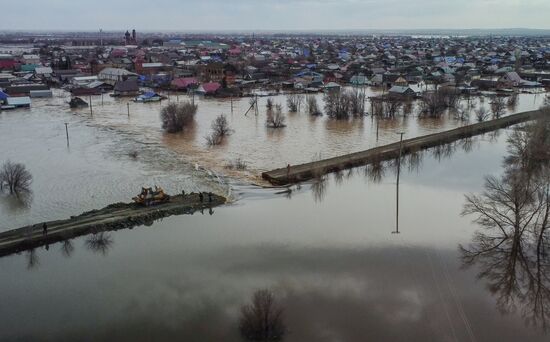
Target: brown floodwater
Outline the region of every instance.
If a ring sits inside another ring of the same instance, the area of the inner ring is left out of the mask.
[[[496,293],[489,292],[486,279],[475,277],[483,268],[476,267],[464,268],[460,261],[459,244],[468,245],[479,227],[461,214],[465,193],[480,192],[484,175],[502,173],[501,162],[506,150],[507,130],[495,135],[479,137],[466,144],[454,144],[444,152],[432,150],[403,163],[400,186],[400,234],[391,234],[395,229],[395,166],[387,162],[374,177],[373,170],[360,168],[329,176],[322,186],[310,183],[292,188],[290,195],[248,186],[236,187],[240,200],[209,213],[167,218],[150,226],[105,233],[105,242],[99,249],[88,236],[0,259],[0,291],[3,304],[0,308],[0,340],[142,341],[151,340],[239,341],[238,322],[240,307],[249,301],[254,291],[261,288],[271,288],[284,311],[284,320],[289,332],[284,341],[353,341],[376,340],[407,341],[493,341],[544,341],[548,338],[540,326],[525,324],[523,315],[533,308],[520,306],[506,313],[499,311]]]
[[[450,115],[434,121],[412,117],[380,121],[376,140],[376,123],[369,117],[348,122],[333,122],[324,117],[311,119],[305,113],[289,114],[286,129],[276,131],[265,128],[265,107],[260,103],[260,114],[244,116],[249,99],[235,100],[233,116],[228,101],[196,99],[200,106],[194,129],[175,136],[162,134],[158,118],[159,104],[131,104],[131,115],[128,119],[125,100],[95,97],[93,118],[87,109],[72,111],[65,106],[66,94],[57,91],[54,99],[34,100],[32,109],[0,113],[0,159],[24,162],[34,175],[33,194],[18,201],[5,195],[0,198],[0,230],[67,216],[118,201],[127,201],[143,183],[162,185],[171,191],[204,189],[229,194],[236,200],[227,206],[189,216],[171,217],[147,226],[101,234],[90,235],[0,259],[0,340],[143,341],[153,340],[240,341],[238,322],[241,305],[249,302],[256,289],[271,288],[284,310],[284,320],[289,332],[284,341],[464,341],[547,341],[543,325],[547,319],[532,321],[530,303],[511,296],[517,307],[503,311],[500,302],[504,294],[489,289],[489,280],[476,275],[484,271],[484,264],[463,267],[459,245],[469,246],[479,228],[470,217],[461,216],[465,194],[481,192],[485,176],[501,174],[508,129],[403,158],[400,187],[399,234],[395,234],[395,162],[328,175],[325,181],[300,184],[281,194],[281,189],[262,189],[245,182],[264,169],[362,149],[395,141],[402,129],[410,137],[462,125]],[[220,113],[226,113],[235,132],[222,147],[211,149],[204,142],[211,120]],[[235,173],[230,179],[223,176],[225,162],[241,157],[249,163],[248,173]],[[544,96],[521,95],[516,112],[537,108]],[[70,146],[66,146],[64,122],[69,122]],[[137,150],[137,159],[128,154]]]
[[[396,141],[403,130],[406,138],[432,133],[466,124],[449,113],[438,119],[419,118],[414,115],[376,122],[372,117],[343,121],[330,120],[326,117],[311,117],[304,112],[287,114],[287,127],[280,129],[270,129],[265,126],[267,97],[259,97],[259,115],[252,111],[244,115],[249,107],[249,98],[234,99],[231,114],[231,101],[194,97],[199,109],[193,125],[180,134],[164,134],[160,127],[159,111],[166,102],[143,104],[130,102],[130,116],[128,116],[128,98],[113,98],[107,95],[92,97],[93,108],[70,110],[67,103],[71,97],[66,91],[56,90],[52,99],[33,99],[32,108],[0,112],[0,162],[7,160],[24,163],[33,175],[32,195],[16,199],[0,196],[0,231],[47,220],[63,218],[120,201],[128,201],[143,186],[162,185],[168,192],[193,191],[212,191],[232,197],[230,183],[262,183],[260,176],[261,171],[362,150]],[[220,147],[208,147],[205,138],[215,117],[221,113],[226,114],[233,132]],[[516,106],[507,110],[514,112],[537,109],[544,100],[544,94],[520,94]],[[247,171],[228,170],[225,165],[240,158],[247,164]],[[182,101],[191,99],[186,95],[170,95],[170,101]],[[273,96],[273,101],[286,107],[285,96]],[[70,146],[66,144],[64,123],[68,123]],[[487,99],[475,98],[474,102],[483,106],[489,106]],[[366,96],[377,95],[379,91],[367,88]],[[318,104],[322,106],[322,95],[317,94]],[[473,113],[469,121],[475,120]]]

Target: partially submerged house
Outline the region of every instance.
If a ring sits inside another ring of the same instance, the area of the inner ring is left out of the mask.
[[[29,96],[24,96],[22,97],[9,97],[6,99],[7,107],[12,108],[29,108],[31,104],[31,100]],[[3,109],[8,109],[5,107],[3,107]]]
[[[111,95],[116,97],[121,96],[137,96],[139,93],[139,87],[137,79],[126,79],[128,80],[119,81],[115,84],[114,89],[114,93]]]
[[[416,91],[412,89],[412,88],[408,86],[403,86],[395,85],[389,89],[388,92],[390,95],[394,96],[409,97],[416,96]]]
[[[129,71],[125,69],[117,68],[112,68],[108,67],[100,71],[97,76],[98,80],[109,84],[114,85],[118,82],[127,80],[131,78],[137,79],[138,75]]]

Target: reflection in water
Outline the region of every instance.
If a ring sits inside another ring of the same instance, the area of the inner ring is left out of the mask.
[[[32,191],[28,190],[29,191],[25,191],[11,195],[5,195],[0,193],[0,206],[3,206],[2,211],[10,213],[15,213],[24,212],[30,209],[32,203],[33,197]]]
[[[336,185],[341,185],[343,181],[344,177],[344,172],[340,169],[337,170],[333,172],[334,180]]]
[[[409,172],[414,172],[412,171],[418,172],[420,169],[422,165],[422,153],[417,151],[418,152],[412,152],[407,155],[403,157],[403,159],[402,163],[406,165]]]
[[[85,240],[85,244],[88,248],[94,252],[100,253],[105,256],[109,250],[112,246],[114,241],[109,233],[103,232],[99,232],[101,233],[94,234],[89,237]]]
[[[287,330],[283,321],[283,309],[276,300],[274,293],[266,289],[256,291],[253,296],[251,304],[246,304],[241,307],[241,315],[239,323],[239,329],[243,338],[250,341],[281,341],[284,337]]]
[[[63,256],[68,257],[70,257],[72,254],[74,250],[74,245],[71,240],[67,240],[63,241],[60,249]]]
[[[483,230],[476,232],[470,246],[466,247],[460,246],[463,261],[466,266],[477,265],[480,270],[479,277],[487,281],[489,290],[497,299],[497,307],[504,312],[520,311],[527,323],[539,326],[546,332],[550,313],[550,259],[548,255],[550,216],[550,120],[541,121],[515,130],[509,139],[509,154],[505,159],[505,172],[501,178],[486,177],[485,190],[481,195],[466,196],[467,202],[464,207],[463,214],[476,216],[475,222],[481,226]]]
[[[39,259],[35,249],[30,249],[32,250],[27,251],[27,269],[32,269],[38,266],[39,264]]]
[[[365,174],[368,179],[372,182],[375,183],[379,183],[383,179],[386,170],[384,162],[380,161],[376,161],[372,163],[365,167]]]
[[[448,143],[450,144],[439,145],[432,148],[432,153],[435,159],[439,161],[450,158],[452,155],[456,150],[455,143]]]
[[[323,175],[313,179],[311,187],[312,193],[315,200],[315,202],[322,202],[325,197],[328,183],[328,177],[327,175]]]

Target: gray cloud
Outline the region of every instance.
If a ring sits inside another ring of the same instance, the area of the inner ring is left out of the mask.
[[[354,29],[368,29],[467,28],[496,28],[511,27],[550,28],[550,23],[546,17],[550,10],[550,2],[546,0],[478,0],[449,1],[425,0],[412,1],[402,0],[267,0],[259,1],[245,0],[231,1],[217,0],[189,1],[161,0],[157,1],[127,0],[114,1],[98,0],[90,3],[62,0],[39,1],[30,0],[23,2],[10,2],[3,5],[3,19],[0,23],[0,29],[41,29],[94,30],[100,27],[107,29],[124,29],[128,27],[135,27],[141,30],[239,30]]]

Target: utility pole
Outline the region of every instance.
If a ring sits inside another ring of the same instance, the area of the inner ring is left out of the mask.
[[[91,116],[93,116],[93,111],[92,98],[93,97],[89,96],[89,100],[90,112]]]
[[[399,155],[397,165],[397,172],[396,193],[396,230],[391,233],[395,234],[399,234],[399,185],[400,171],[400,167],[402,152],[402,148],[403,136],[404,132],[399,132],[400,136]]]
[[[130,116],[130,104],[131,103],[127,102],[127,114],[129,118]]]
[[[231,107],[231,113],[233,113],[233,98],[231,95],[230,99]]]
[[[379,132],[379,118],[380,120],[379,116],[376,116],[376,140],[378,144]]]
[[[66,129],[66,133],[67,147],[69,147],[69,139],[68,128],[68,124],[66,121],[64,124]]]

